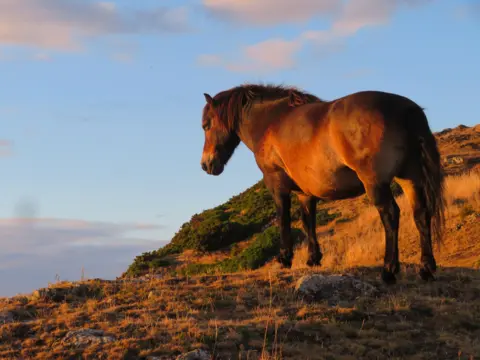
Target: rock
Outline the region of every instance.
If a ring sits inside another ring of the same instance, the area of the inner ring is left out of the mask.
[[[14,322],[14,316],[12,312],[4,310],[5,311],[0,311],[0,324],[4,324]]]
[[[480,214],[479,212],[475,212],[465,217],[464,222],[467,223],[477,223],[480,219]]]
[[[454,155],[448,155],[444,158],[444,162],[448,164],[457,165],[463,164],[464,163],[464,159],[462,156]]]
[[[179,355],[176,359],[177,360],[211,360],[212,356],[206,351],[201,349],[199,349],[183,354]]]
[[[84,298],[89,297],[99,297],[99,292],[98,288],[91,287],[85,284],[71,284],[70,286],[58,287],[51,287],[39,289],[34,291],[30,297],[31,299],[35,300],[44,299],[50,301],[57,302],[61,302],[67,300],[71,298],[80,297]]]
[[[80,329],[82,330],[69,331],[66,335],[62,340],[62,344],[67,345],[72,345],[76,347],[86,346],[96,344],[100,344],[107,343],[115,341],[115,338],[113,336],[105,335],[104,330],[88,329]]]
[[[326,276],[319,274],[312,274],[301,277],[297,282],[295,289],[296,296],[307,301],[312,301],[327,300],[330,306],[341,305],[349,306],[351,302],[362,296],[374,295],[378,291],[377,288],[370,284],[357,279],[348,275],[338,274]]]

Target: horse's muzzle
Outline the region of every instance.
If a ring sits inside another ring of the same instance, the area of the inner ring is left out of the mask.
[[[209,161],[202,161],[201,166],[202,168],[207,174],[216,176],[220,175],[223,171],[224,169],[224,165],[219,162],[218,160],[213,159]]]

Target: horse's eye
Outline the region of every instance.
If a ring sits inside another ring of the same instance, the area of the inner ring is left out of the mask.
[[[209,130],[211,126],[210,123],[207,123],[202,126],[204,130],[205,131]]]

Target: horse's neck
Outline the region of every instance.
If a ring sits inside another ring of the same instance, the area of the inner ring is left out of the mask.
[[[243,116],[238,128],[238,134],[242,142],[253,152],[255,145],[263,136],[270,123],[275,120],[273,116],[269,116],[274,107],[283,106],[288,110],[288,99],[282,99],[272,100],[255,103],[252,105],[248,111],[244,112]]]

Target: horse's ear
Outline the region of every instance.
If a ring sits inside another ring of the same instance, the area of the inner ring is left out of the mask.
[[[294,91],[290,91],[289,96],[289,106],[294,107],[301,104],[301,101],[298,96]]]
[[[206,100],[206,102],[210,105],[212,105],[214,101],[214,100],[209,94],[205,93],[204,92],[204,96]]]
[[[305,104],[305,100],[295,91],[290,91],[290,93],[288,96],[288,105],[293,107],[298,106]]]

